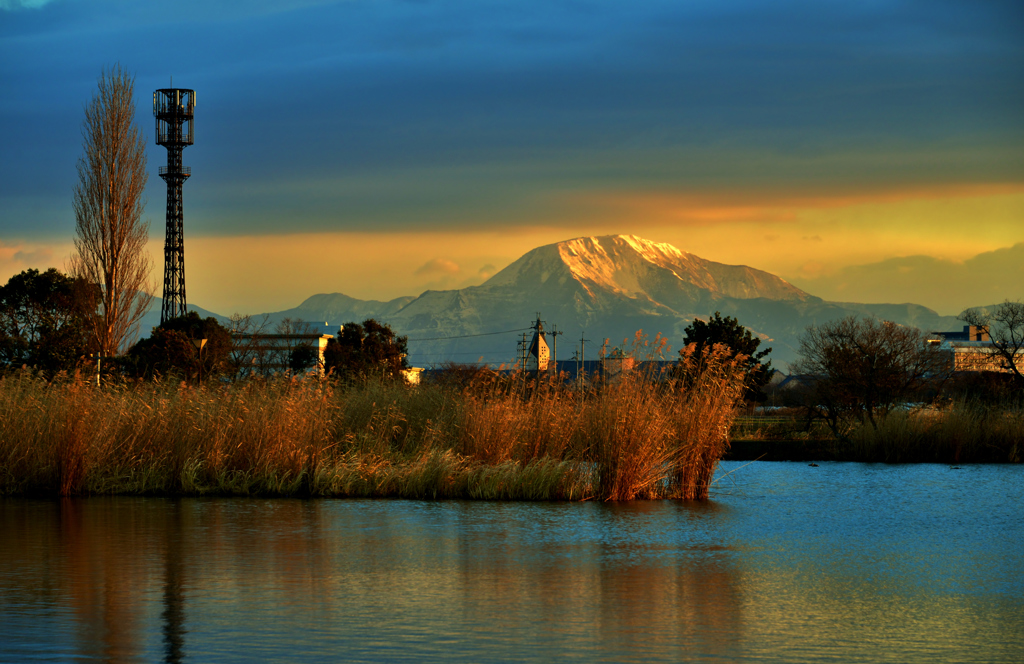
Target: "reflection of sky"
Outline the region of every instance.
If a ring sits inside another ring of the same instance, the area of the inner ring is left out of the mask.
[[[0,120],[8,130],[0,166],[0,243],[66,241],[72,233],[70,203],[82,111],[101,69],[117,61],[136,74],[140,124],[150,133],[149,91],[174,82],[198,90],[196,144],[184,153],[194,175],[184,190],[189,238],[305,232],[468,231],[486,227],[551,229],[544,241],[600,231],[662,233],[652,239],[680,242],[682,221],[666,211],[634,206],[608,214],[603,197],[713,195],[715,210],[734,196],[813,198],[817,196],[869,197],[881,190],[1009,183],[1020,194],[1024,140],[1024,13],[1017,2],[537,2],[329,2],[179,2],[166,9],[160,3],[5,0],[0,8],[0,55],[5,93]],[[990,213],[999,236],[969,248],[978,254],[1024,240],[1003,214]],[[161,226],[165,185],[152,175],[147,216]],[[898,217],[906,234],[919,234],[927,219]],[[151,172],[166,159],[162,148],[150,145]],[[723,250],[721,259],[752,262],[746,254]],[[898,256],[914,253],[911,242],[894,250]],[[782,224],[770,215],[758,221],[772,228]],[[830,231],[827,213],[812,222]],[[1019,221],[1019,195],[1008,217]],[[986,215],[992,202],[972,199]],[[737,234],[726,228],[717,241]]]
[[[188,661],[233,661],[241,659],[334,660],[341,651],[349,661],[564,661],[737,661],[747,658],[768,661],[1018,661],[1024,645],[1022,469],[1009,464],[952,469],[941,465],[758,463],[726,463],[709,502],[557,503],[372,500],[293,500],[96,498],[58,502],[7,499],[0,506],[0,567],[0,620],[16,629],[0,631],[0,660],[45,657],[156,660],[173,649]]]

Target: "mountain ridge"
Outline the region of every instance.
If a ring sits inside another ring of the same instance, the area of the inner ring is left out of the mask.
[[[408,296],[387,301],[360,300],[339,293],[313,295],[291,310],[269,314],[273,320],[288,317],[328,323],[324,331],[334,333],[340,323],[376,318],[409,338],[410,361],[419,366],[432,366],[447,361],[509,363],[516,357],[516,336],[531,324],[540,312],[551,330],[554,324],[571,339],[589,338],[599,346],[601,341],[631,339],[638,329],[668,337],[678,348],[685,328],[696,318],[706,318],[716,311],[733,316],[775,349],[771,357],[785,364],[796,359],[799,337],[808,326],[852,314],[876,316],[924,328],[953,329],[959,322],[918,304],[868,304],[828,302],[799,289],[776,275],[747,266],[717,263],[683,251],[669,244],[653,242],[633,235],[582,236],[532,249],[480,285],[450,290],[428,290],[415,297]]]

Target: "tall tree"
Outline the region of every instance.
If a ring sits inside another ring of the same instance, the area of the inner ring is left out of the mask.
[[[125,368],[128,373],[134,372],[141,377],[165,376],[179,374],[190,382],[196,376],[208,379],[231,371],[230,356],[232,349],[231,332],[212,317],[203,319],[193,310],[184,316],[168,319],[155,328],[151,336],[141,340],[130,349],[125,358]],[[199,346],[196,342],[206,339],[205,344]]]
[[[151,261],[147,251],[148,223],[141,221],[145,202],[142,197],[147,182],[145,140],[135,121],[134,78],[117,65],[100,74],[97,92],[85,108],[85,118],[82,125],[83,153],[77,164],[78,180],[73,193],[73,204],[76,220],[75,254],[70,261],[71,275],[101,286],[102,298],[99,314],[95,319],[94,334],[97,347],[106,355],[116,354],[137,337],[139,321],[151,305],[153,288],[149,280]]]
[[[741,354],[745,356],[746,377],[744,398],[748,401],[763,402],[767,398],[763,390],[771,378],[772,370],[770,360],[764,360],[771,353],[772,348],[759,349],[761,340],[753,336],[749,329],[739,324],[737,319],[727,316],[723,318],[720,312],[716,312],[706,323],[696,318],[684,331],[684,346],[696,343],[696,357],[701,357],[705,350],[716,344],[725,345],[731,349],[730,358]]]

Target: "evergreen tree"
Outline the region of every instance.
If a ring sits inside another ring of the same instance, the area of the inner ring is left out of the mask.
[[[203,320],[195,311],[189,311],[186,315],[170,319],[153,329],[151,336],[138,342],[129,351],[126,360],[126,371],[147,378],[177,374],[189,381],[201,374],[203,379],[219,375],[229,369],[229,359],[232,348],[231,333],[211,316]],[[195,342],[203,340],[207,341],[200,351]]]
[[[379,323],[373,319],[367,319],[361,324],[352,322],[344,324],[337,338],[329,340],[324,352],[326,370],[344,378],[379,376],[390,378],[400,378],[402,370],[408,368],[407,357],[407,337],[395,335],[389,325]]]
[[[747,374],[746,389],[744,397],[747,401],[762,402],[767,399],[763,389],[771,379],[772,371],[770,360],[762,361],[772,352],[771,347],[758,351],[761,340],[752,335],[749,329],[739,324],[738,320],[728,316],[723,318],[718,311],[714,315],[706,322],[696,318],[684,331],[684,345],[696,344],[696,352],[698,356],[715,344],[722,344],[732,349],[731,357],[741,354],[746,356]]]
[[[4,286],[0,286],[0,367],[32,366],[50,375],[62,370],[72,370],[84,356],[97,349],[91,345],[92,321],[99,303],[99,288],[84,280],[74,279],[51,268],[44,273],[32,268],[14,276]]]

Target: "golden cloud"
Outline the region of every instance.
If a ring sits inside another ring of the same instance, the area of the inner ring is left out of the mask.
[[[461,269],[459,265],[453,261],[442,258],[433,258],[415,270],[414,275],[421,276],[454,275],[459,273]]]

